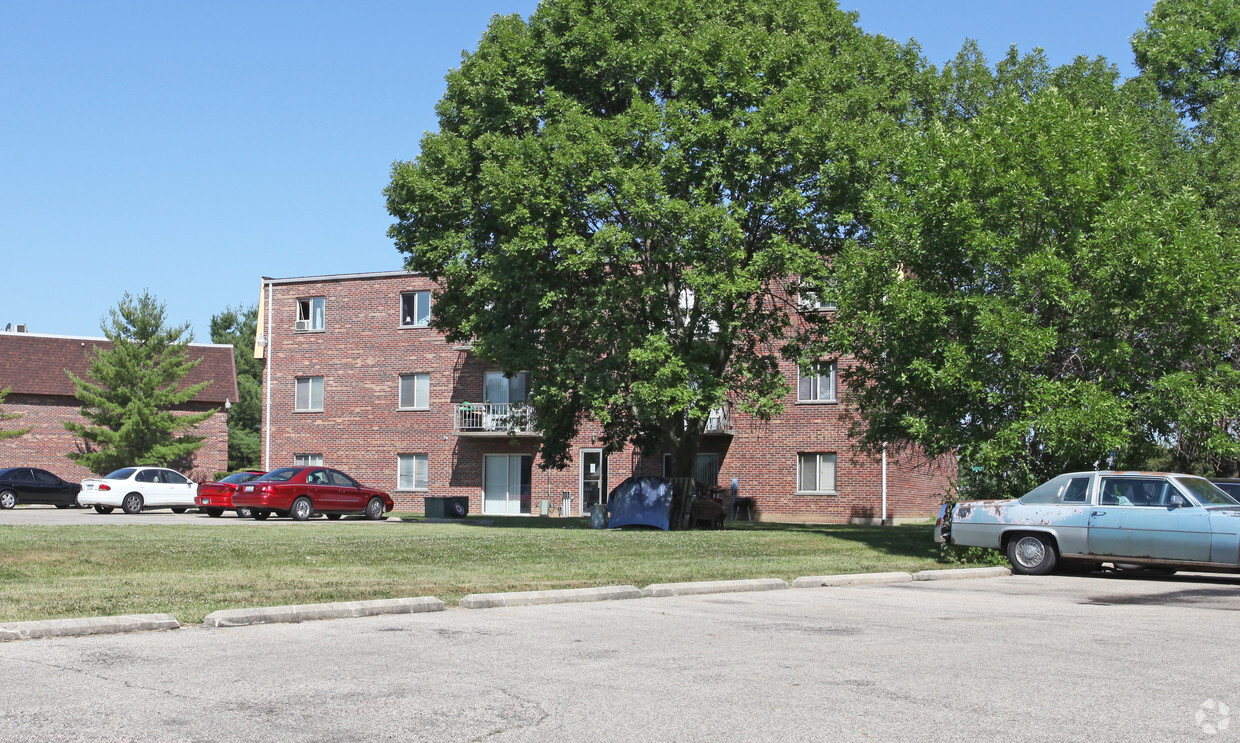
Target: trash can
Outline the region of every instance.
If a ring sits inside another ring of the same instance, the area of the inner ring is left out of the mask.
[[[426,496],[425,500],[424,513],[426,518],[437,518],[460,519],[465,518],[468,514],[468,497],[463,496],[449,497],[436,497]]]
[[[605,529],[607,526],[607,515],[605,505],[601,504],[595,504],[591,506],[591,526],[595,529]]]

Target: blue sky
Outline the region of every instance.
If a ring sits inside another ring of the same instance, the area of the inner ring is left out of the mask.
[[[98,335],[100,320],[125,292],[151,291],[166,303],[172,322],[190,322],[198,341],[207,341],[210,316],[228,306],[256,302],[261,278],[400,269],[402,260],[389,241],[382,193],[393,161],[415,158],[422,133],[437,127],[433,109],[444,90],[444,76],[477,41],[493,13],[530,15],[535,0],[303,2],[45,2],[8,2],[0,28],[0,325],[25,323],[36,333]],[[841,8],[859,10],[862,29],[904,41],[913,36],[936,66],[953,57],[966,38],[975,38],[993,62],[1014,43],[1024,52],[1041,45],[1056,65],[1079,55],[1106,56],[1127,76],[1135,74],[1128,39],[1140,27],[1153,0],[841,0]]]

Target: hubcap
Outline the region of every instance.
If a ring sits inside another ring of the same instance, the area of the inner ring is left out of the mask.
[[[308,503],[304,501],[299,501],[297,505],[297,516],[302,517],[308,516],[310,511],[310,507]]]
[[[15,497],[12,493],[6,492],[0,495],[0,506],[7,508],[12,508],[15,504]]]
[[[1018,559],[1023,566],[1028,567],[1034,567],[1040,564],[1045,558],[1045,548],[1040,540],[1032,538],[1023,538],[1017,543],[1016,554]]]

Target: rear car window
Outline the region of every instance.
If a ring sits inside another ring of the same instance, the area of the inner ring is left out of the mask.
[[[236,484],[245,483],[258,477],[259,475],[249,472],[238,472],[226,476],[219,481],[223,483]]]
[[[106,475],[101,479],[116,480],[125,480],[130,478],[135,471],[135,468],[121,468]]]
[[[299,472],[301,471],[301,468],[279,468],[255,479],[255,481],[278,482],[287,482]]]

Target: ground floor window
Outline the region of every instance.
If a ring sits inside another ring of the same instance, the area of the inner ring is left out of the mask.
[[[484,455],[483,487],[484,493],[483,510],[484,514],[531,514],[532,474],[533,455]]]
[[[428,490],[428,454],[400,454],[398,458],[398,490]]]
[[[694,468],[694,479],[698,482],[712,487],[718,485],[718,477],[720,466],[720,455],[716,453],[700,453],[695,457]],[[672,459],[670,454],[665,454],[663,461],[663,476],[670,479],[672,470]]]
[[[294,454],[294,466],[323,466],[323,454]]]
[[[800,453],[798,457],[798,493],[832,494],[836,493],[836,455],[832,453]]]

